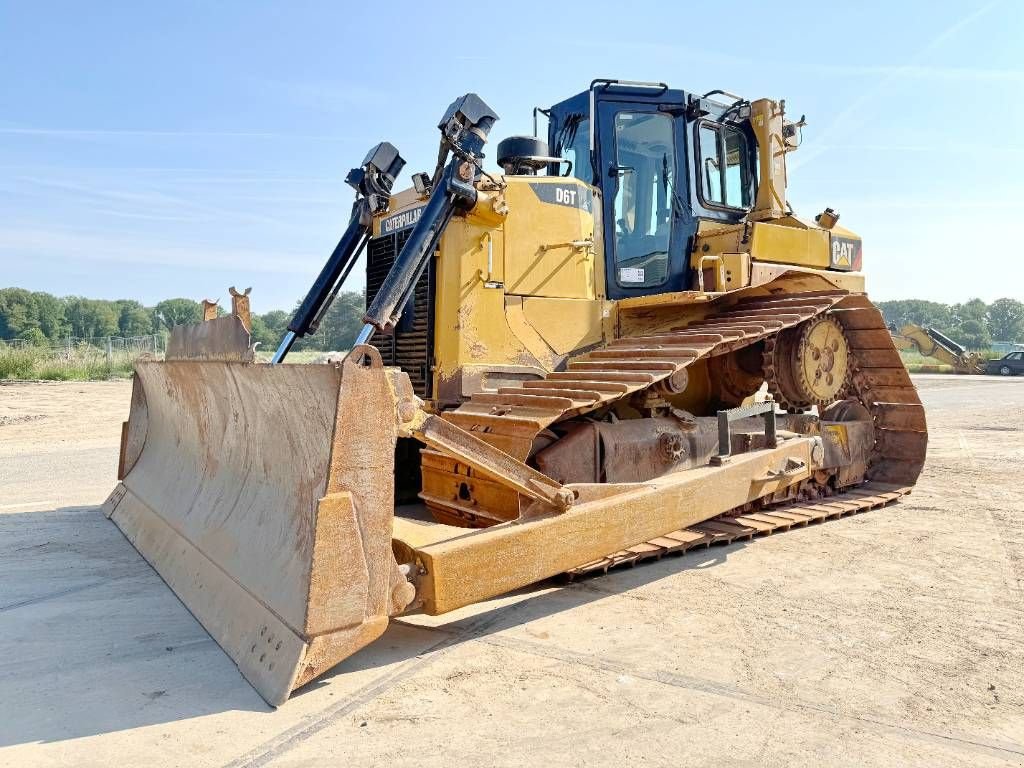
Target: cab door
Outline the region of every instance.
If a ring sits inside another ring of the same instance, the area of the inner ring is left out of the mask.
[[[647,101],[602,100],[597,100],[597,161],[595,169],[602,195],[607,285],[607,295],[614,299],[684,290],[687,286],[688,218],[684,203],[687,193],[685,150],[685,122],[678,110],[666,110],[664,104]]]

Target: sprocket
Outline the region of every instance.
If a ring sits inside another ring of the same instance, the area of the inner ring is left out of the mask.
[[[828,314],[807,321],[766,341],[763,359],[764,372],[769,389],[783,408],[795,413],[813,406],[822,408],[842,397],[849,387],[851,376],[851,357],[849,343],[840,323]]]

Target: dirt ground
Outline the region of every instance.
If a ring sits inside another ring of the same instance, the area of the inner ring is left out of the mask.
[[[1024,379],[924,376],[915,378],[928,410],[931,434],[928,464],[915,494],[897,506],[749,542],[697,552],[565,586],[545,585],[436,619],[413,617],[395,621],[383,638],[274,711],[243,680],[233,665],[96,506],[114,485],[120,421],[128,414],[129,382],[0,385],[0,766],[151,766],[478,765],[995,766],[1024,764],[1024,497],[1020,470],[1024,454]]]

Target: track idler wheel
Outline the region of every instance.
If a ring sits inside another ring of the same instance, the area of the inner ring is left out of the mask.
[[[764,382],[764,377],[762,369],[763,344],[754,344],[726,354],[711,357],[708,362],[708,370],[717,407],[731,408],[742,405],[747,398],[755,394]]]
[[[813,319],[780,333],[766,342],[764,357],[764,370],[769,389],[783,408],[793,412],[816,406],[820,409],[841,398],[849,385],[851,372],[851,355],[848,341],[840,323],[828,315]]]

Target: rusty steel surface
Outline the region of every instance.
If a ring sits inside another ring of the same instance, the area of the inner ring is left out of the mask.
[[[589,422],[573,423],[567,435],[536,454],[535,458],[539,469],[565,483],[621,483],[646,481],[670,472],[704,465],[717,448],[715,421],[713,417],[685,420],[672,416],[621,420],[617,422]]]
[[[814,447],[821,444],[818,437],[794,436],[774,447],[739,455],[727,464],[674,472],[640,483],[577,484],[566,486],[579,496],[568,510],[472,530],[448,525],[437,526],[444,536],[426,537],[418,524],[412,530],[415,540],[405,540],[406,525],[396,529],[396,540],[406,545],[412,559],[408,562],[419,573],[418,594],[426,613],[439,614],[552,577],[609,553],[647,541],[770,496],[785,496],[812,477]]]
[[[248,328],[240,316],[232,314],[205,320],[197,324],[174,326],[171,330],[165,355],[165,360],[193,360],[253,362],[255,357]]]
[[[871,443],[866,474],[868,482],[851,488],[831,501],[793,502],[782,509],[790,516],[812,514],[816,521],[847,513],[863,511],[894,502],[910,491],[923,467],[927,444],[927,428],[923,407],[908,374],[891,341],[880,311],[864,295],[851,295],[841,301],[830,316],[840,323],[848,340],[852,358],[850,399],[833,405],[826,415],[838,417],[848,414],[857,418],[870,417],[871,431],[853,430],[850,442],[867,439]],[[680,549],[655,540],[638,545],[639,549],[615,553],[578,569],[578,573],[599,570]],[[750,535],[771,532],[781,525],[777,511],[753,513],[735,518],[755,529]],[[838,471],[841,480],[848,468],[844,467]],[[718,525],[735,525],[730,521]],[[718,540],[723,541],[720,528]],[[760,301],[751,306],[763,306]]]
[[[272,705],[378,637],[392,617],[415,605],[430,613],[445,612],[563,572],[587,572],[704,544],[736,540],[877,506],[905,494],[922,468],[927,437],[923,409],[878,311],[864,295],[828,290],[799,295],[757,293],[722,302],[681,328],[623,338],[571,360],[566,371],[480,396],[441,416],[425,413],[405,373],[384,367],[374,347],[355,349],[341,366],[267,366],[238,361],[251,350],[240,314],[205,322],[179,333],[175,359],[138,363],[131,415],[122,433],[120,481],[104,510],[237,664],[242,673]],[[684,413],[580,428],[559,455],[558,434],[575,418],[620,401],[680,389],[693,363],[744,349],[818,318],[840,328],[849,351],[848,401],[829,408],[830,421],[790,416],[775,448],[756,430],[739,431],[730,442],[741,451],[720,466],[708,466],[705,457],[717,444],[711,419]],[[436,519],[462,527],[402,521],[395,536],[394,477],[396,439],[411,436],[424,442],[422,497]],[[832,498],[802,498],[808,488],[825,494],[821,471],[828,468],[845,493]],[[525,463],[540,440],[550,451],[552,478]]]
[[[377,356],[369,367],[348,363],[342,366],[276,366],[203,361],[138,362],[132,410],[123,438],[122,480],[105,504],[105,511],[227,653],[269,704],[281,704],[290,692],[382,634],[389,618],[414,597],[391,552],[393,508],[393,454],[397,432],[395,401],[409,381],[402,374],[382,368]]]
[[[478,437],[435,415],[427,415],[417,409],[415,422],[404,427],[407,431],[428,446],[464,463],[498,483],[548,508],[563,511],[573,504],[573,496],[571,492],[563,488],[559,482],[501,451]]]

